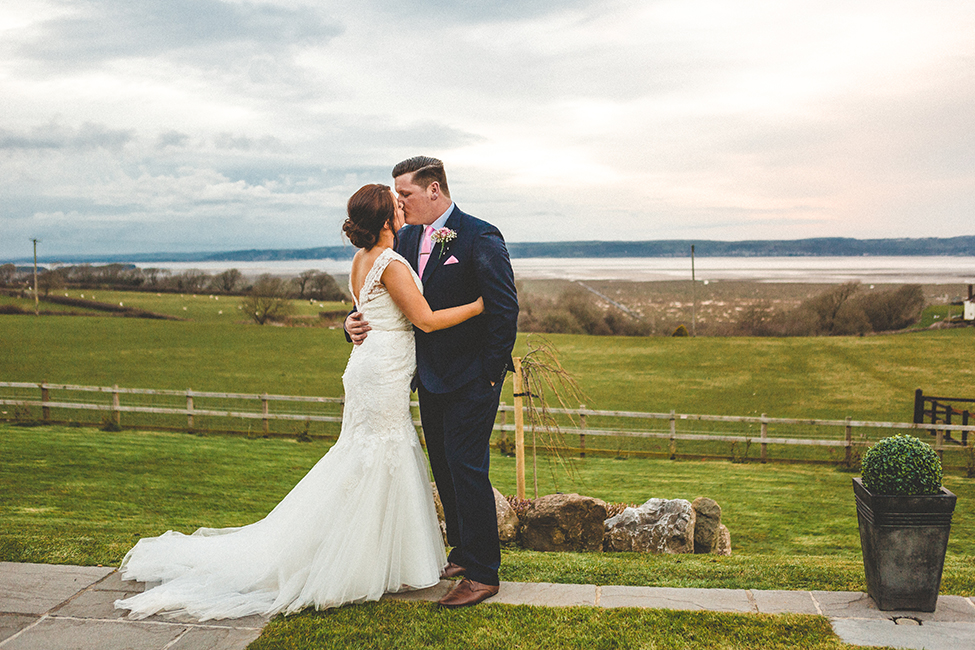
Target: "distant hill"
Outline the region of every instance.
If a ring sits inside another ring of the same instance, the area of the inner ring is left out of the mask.
[[[508,246],[511,256],[517,258],[602,258],[625,257],[689,257],[691,244],[695,246],[695,255],[701,257],[782,257],[825,256],[975,256],[975,235],[947,238],[856,239],[850,238],[818,238],[791,240],[716,241],[704,240],[606,241],[546,242],[510,242]],[[300,249],[257,249],[220,252],[128,254],[124,255],[78,255],[43,258],[48,263],[56,261],[73,264],[90,262],[111,263],[199,262],[214,261],[272,261],[334,259],[350,259],[355,253],[355,247],[346,245]]]

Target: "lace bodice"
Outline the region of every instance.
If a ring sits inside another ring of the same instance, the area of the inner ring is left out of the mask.
[[[381,282],[382,275],[389,263],[396,261],[404,264],[411,274],[418,289],[422,292],[422,283],[406,259],[388,247],[377,257],[367,275],[356,302],[356,307],[364,316],[373,330],[384,331],[393,331],[412,330],[412,325],[395,304],[385,287]],[[355,296],[350,277],[349,289],[351,294]]]

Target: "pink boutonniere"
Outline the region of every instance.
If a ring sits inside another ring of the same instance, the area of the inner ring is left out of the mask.
[[[448,243],[457,237],[457,232],[445,227],[434,231],[431,235],[431,241],[435,244],[440,244],[440,250],[439,257],[442,257]]]

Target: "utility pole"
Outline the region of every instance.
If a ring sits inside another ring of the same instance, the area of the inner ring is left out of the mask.
[[[34,260],[33,275],[34,285],[35,309],[35,315],[39,317],[39,303],[38,284],[37,261],[37,245],[39,240],[35,238],[32,238],[34,254]]]
[[[696,337],[696,283],[694,259],[695,247],[691,244],[691,256],[692,278],[692,324],[691,335]]]

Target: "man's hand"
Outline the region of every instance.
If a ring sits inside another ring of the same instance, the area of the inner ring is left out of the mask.
[[[347,317],[344,326],[345,329],[354,344],[359,345],[366,339],[367,333],[371,328],[361,312],[354,312]]]

